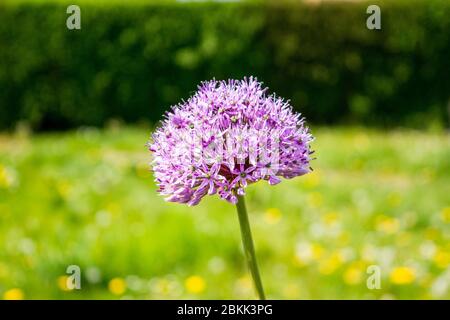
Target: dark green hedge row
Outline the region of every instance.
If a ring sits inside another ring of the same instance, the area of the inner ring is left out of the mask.
[[[380,3],[382,11],[382,31],[371,31],[366,28],[366,3],[307,5],[266,3],[219,3],[146,5],[97,5],[90,3],[81,5],[82,30],[70,32],[66,27],[66,6],[58,3],[34,5],[0,5],[0,128],[11,128],[18,120],[26,120],[38,129],[65,128],[80,125],[101,125],[110,118],[118,118],[131,122],[143,120],[157,121],[169,106],[192,94],[199,82],[213,77],[220,79],[255,75],[274,91],[287,98],[310,120],[319,123],[347,123],[427,127],[431,125],[448,125],[447,108],[450,96],[450,1],[423,1]]]

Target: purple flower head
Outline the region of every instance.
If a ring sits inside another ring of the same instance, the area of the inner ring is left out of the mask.
[[[176,106],[166,114],[161,126],[155,131],[149,144],[149,149],[153,154],[153,168],[155,179],[159,187],[158,192],[169,201],[197,205],[205,195],[218,194],[221,198],[233,203],[237,203],[237,195],[244,195],[247,185],[263,179],[273,185],[281,182],[280,177],[289,178],[303,175],[311,171],[309,164],[311,159],[310,143],[313,138],[299,113],[295,113],[288,102],[274,95],[268,95],[260,82],[252,77],[241,80],[213,81],[203,82],[192,97]]]

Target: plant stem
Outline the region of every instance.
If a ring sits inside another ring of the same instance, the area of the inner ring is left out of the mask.
[[[260,300],[265,300],[265,296],[260,276],[257,262],[253,243],[249,221],[245,203],[244,196],[238,196],[238,201],[236,205],[239,219],[240,227],[244,249],[244,251],[248,266],[251,272],[255,288]]]

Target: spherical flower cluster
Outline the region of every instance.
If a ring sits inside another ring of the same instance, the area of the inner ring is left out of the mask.
[[[155,179],[159,187],[158,192],[169,201],[197,205],[205,195],[218,194],[221,198],[233,203],[237,203],[237,195],[244,195],[247,185],[263,179],[274,185],[281,181],[280,177],[289,178],[303,175],[311,171],[310,164],[311,156],[310,143],[313,139],[299,113],[295,113],[289,103],[273,94],[268,95],[260,82],[251,77],[243,80],[213,81],[203,82],[192,97],[176,106],[166,114],[161,126],[154,133],[148,146],[153,155],[152,165]]]

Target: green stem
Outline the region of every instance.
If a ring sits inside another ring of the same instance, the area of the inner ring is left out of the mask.
[[[265,300],[265,296],[259,272],[255,252],[251,232],[249,221],[244,198],[243,196],[238,196],[238,201],[236,205],[239,218],[241,232],[244,249],[245,254],[248,266],[251,272],[254,284],[256,290],[260,300]]]

